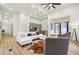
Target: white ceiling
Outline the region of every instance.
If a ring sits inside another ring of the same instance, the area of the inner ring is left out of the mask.
[[[14,13],[21,13],[27,16],[29,16],[39,19],[46,19],[47,17],[47,13],[45,12],[44,11],[41,7],[39,3],[7,3],[3,4],[0,4],[7,8],[13,9],[11,10],[16,12]],[[5,10],[5,9],[4,8],[4,10]]]
[[[31,16],[31,18],[34,18],[42,20],[43,19],[47,19],[48,15],[49,14],[62,9],[65,8],[75,5],[76,4],[72,4],[64,3],[60,5],[56,6],[56,9],[53,9],[49,10],[45,8],[42,7],[44,6],[39,5],[42,3],[5,3],[0,5],[4,6],[6,9],[7,10],[8,8],[11,12],[12,10],[14,14],[14,11],[16,13],[23,14],[27,16]],[[5,9],[4,8],[4,10],[5,10]]]

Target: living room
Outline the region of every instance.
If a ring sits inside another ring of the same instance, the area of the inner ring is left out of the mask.
[[[0,6],[0,33],[1,37],[0,42],[1,43],[0,46],[0,54],[3,55],[45,55],[43,54],[48,55],[65,55],[63,54],[68,55],[77,54],[77,55],[79,54],[78,49],[79,49],[78,44],[79,46],[78,40],[79,42],[78,38],[79,32],[78,34],[79,30],[78,32],[79,27],[78,20],[79,18],[78,17],[79,11],[78,13],[79,7],[78,9],[79,5],[79,4],[72,3],[68,4],[69,3],[49,3],[45,4],[44,2],[44,4],[40,3],[18,3],[20,4],[16,3],[1,3]],[[63,36],[68,36],[64,38]],[[61,48],[57,47],[60,46]],[[54,6],[53,4],[54,4],[55,4]],[[53,6],[52,8],[52,4]]]
[[[33,44],[32,40],[33,41],[33,39],[37,39],[38,40],[34,40],[35,42],[39,42],[42,40],[39,40],[39,38],[44,39],[45,35],[43,35],[46,30],[44,30],[43,25],[42,27],[44,21],[42,21],[42,19],[47,20],[47,14],[46,16],[43,12],[42,14],[43,10],[42,12],[38,7],[33,7],[36,5],[40,5],[38,4],[33,4],[29,3],[28,5],[28,3],[22,4],[15,3],[13,4],[0,4],[1,11],[0,15],[1,14],[0,24],[1,28],[0,26],[1,30],[0,28],[1,32],[0,30],[1,34],[1,38],[0,42],[1,44],[0,49],[1,49],[0,53],[1,52],[0,54],[3,55],[9,54],[18,55],[16,54],[21,55],[19,54],[23,55],[26,54],[26,55],[30,54],[30,55],[34,54],[34,52],[31,46]],[[39,35],[38,35],[40,31],[40,33],[43,33]],[[43,51],[43,48],[40,50]],[[42,53],[38,52],[41,54],[44,54]],[[24,6],[27,8],[22,7]],[[21,9],[23,10],[18,10]],[[36,36],[31,36],[34,35]],[[27,10],[28,9],[30,10]]]

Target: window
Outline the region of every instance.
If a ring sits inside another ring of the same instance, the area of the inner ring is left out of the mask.
[[[69,32],[69,22],[64,22],[62,23],[55,23],[54,26],[54,34],[56,35],[67,34],[65,33]]]
[[[65,33],[69,32],[69,22],[63,22],[65,23],[61,23],[61,34],[67,34]]]
[[[54,26],[54,31],[55,35],[59,35],[60,33],[60,23],[55,23]]]
[[[67,33],[67,22],[63,22],[65,23],[61,23],[61,34],[63,34]]]

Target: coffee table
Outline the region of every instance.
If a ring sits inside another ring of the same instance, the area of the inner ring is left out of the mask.
[[[39,39],[41,40],[36,40],[32,42],[32,48],[34,51],[34,53],[43,53],[43,40]]]

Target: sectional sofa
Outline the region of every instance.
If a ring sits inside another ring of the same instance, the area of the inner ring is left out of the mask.
[[[41,34],[36,34],[36,32],[26,32],[28,33],[19,32],[16,36],[16,42],[17,42],[22,46],[33,42],[31,41],[38,38],[43,39],[44,39],[45,36]]]

